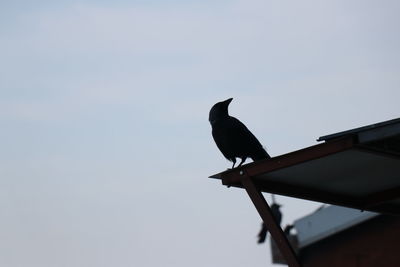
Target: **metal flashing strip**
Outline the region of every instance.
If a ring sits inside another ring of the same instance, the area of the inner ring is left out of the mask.
[[[339,138],[347,136],[356,135],[360,138],[360,142],[368,142],[374,140],[378,138],[383,138],[395,135],[400,134],[400,118],[390,120],[386,121],[361,127],[356,128],[340,132],[319,137],[316,141],[325,141],[327,142],[337,138]]]

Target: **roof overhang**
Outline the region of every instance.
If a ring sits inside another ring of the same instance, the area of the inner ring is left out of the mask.
[[[400,119],[390,121],[348,131],[320,138],[324,143],[313,146],[269,159],[248,164],[241,167],[225,171],[211,176],[211,178],[221,179],[224,185],[238,187],[243,187],[240,181],[241,176],[245,174],[251,177],[254,182],[261,191],[309,200],[364,210],[400,215]]]

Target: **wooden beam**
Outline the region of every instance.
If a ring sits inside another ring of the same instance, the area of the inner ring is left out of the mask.
[[[274,218],[271,210],[260,190],[256,187],[251,178],[245,171],[241,171],[241,182],[257,210],[262,219],[263,219],[264,223],[285,259],[289,266],[290,267],[301,267],[296,254],[290,244],[286,236],[279,225],[277,223]]]

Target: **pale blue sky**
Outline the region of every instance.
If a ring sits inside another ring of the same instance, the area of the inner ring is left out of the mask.
[[[208,122],[208,111],[215,102],[233,97],[230,113],[245,122],[273,157],[314,144],[318,136],[399,117],[400,81],[399,1],[217,1],[76,1],[12,1],[0,4],[0,163],[0,265],[9,267],[32,266],[48,267],[113,266],[264,266],[271,261],[266,247],[257,245],[255,240],[261,220],[243,191],[226,187],[206,177],[230,167],[213,143]],[[278,201],[284,204],[284,224],[315,210],[318,204],[277,196]]]

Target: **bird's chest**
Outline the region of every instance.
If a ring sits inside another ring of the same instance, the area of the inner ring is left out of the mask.
[[[229,124],[225,122],[218,122],[213,125],[212,128],[213,133],[220,135],[225,137],[225,138],[231,135],[232,134],[232,130]]]
[[[222,122],[215,123],[212,128],[212,130],[213,136],[216,142],[222,145],[231,146],[237,141],[235,137],[237,135],[237,131],[235,131],[235,129],[229,122],[225,121],[220,121]]]

